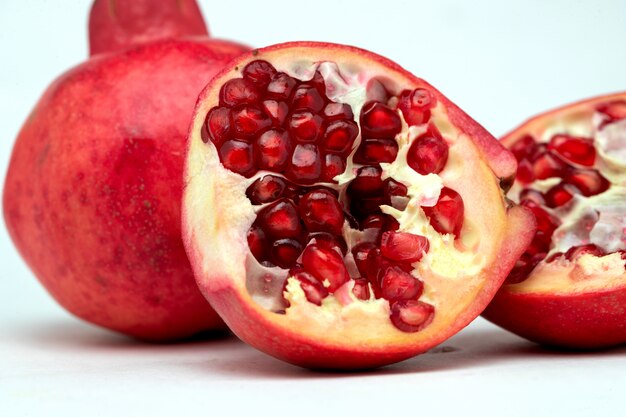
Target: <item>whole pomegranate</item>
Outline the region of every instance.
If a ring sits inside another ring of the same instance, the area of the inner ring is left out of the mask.
[[[531,119],[504,137],[502,141],[515,155],[519,162],[516,181],[510,196],[532,210],[537,220],[537,230],[531,244],[516,264],[506,282],[484,314],[491,321],[528,339],[548,345],[570,348],[601,348],[626,343],[626,92],[587,100],[547,112]]]
[[[532,238],[535,220],[527,209],[508,205],[501,184],[509,184],[516,170],[516,159],[485,130],[429,84],[382,57],[358,48],[325,43],[296,42],[272,46],[242,55],[211,80],[199,100],[190,134],[183,204],[183,238],[201,290],[228,325],[241,339],[269,354],[301,366],[350,369],[385,365],[424,352],[460,330],[482,312]]]
[[[11,158],[3,196],[4,214],[8,229],[20,253],[46,288],[62,306],[82,319],[141,339],[164,340],[188,336],[204,329],[222,327],[223,323],[198,291],[180,236],[180,206],[186,135],[198,92],[223,64],[248,48],[231,42],[210,39],[197,4],[192,0],[139,0],[114,2],[97,0],[93,5],[90,18],[90,59],[58,78],[44,93],[19,133]]]

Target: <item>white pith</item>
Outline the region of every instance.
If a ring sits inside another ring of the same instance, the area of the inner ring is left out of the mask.
[[[545,259],[558,252],[565,252],[571,247],[592,243],[602,248],[608,255],[599,257],[587,254],[570,261],[563,257],[557,258],[552,262],[541,261],[533,270],[526,280],[508,286],[512,292],[568,294],[611,288],[626,285],[625,261],[615,251],[626,248],[626,120],[617,121],[599,128],[604,118],[587,105],[581,105],[564,113],[535,122],[530,129],[523,132],[533,135],[538,142],[549,142],[553,135],[565,133],[574,136],[593,138],[596,151],[596,162],[592,168],[596,169],[611,182],[611,187],[603,193],[589,197],[575,195],[573,199],[561,207],[554,209],[544,208],[560,220],[562,224],[555,230],[552,240],[553,246]],[[525,186],[544,192],[560,182],[560,178],[547,178]],[[516,201],[522,186],[516,182],[509,195]]]
[[[281,175],[262,171],[247,179],[222,167],[214,145],[202,143],[199,131],[207,113],[217,102],[217,89],[208,96],[194,122],[188,158],[187,189],[185,193],[185,206],[191,223],[187,226],[201,257],[206,289],[215,292],[223,286],[234,285],[243,296],[252,298],[265,318],[287,328],[296,329],[302,334],[321,335],[329,342],[374,343],[381,340],[402,342],[417,335],[400,331],[389,321],[389,304],[385,299],[357,300],[350,292],[353,280],[325,299],[321,307],[307,301],[298,283],[291,278],[284,296],[290,303],[284,314],[272,313],[283,308],[281,289],[288,272],[279,268],[268,268],[259,264],[248,249],[246,234],[262,206],[253,206],[244,194],[248,186],[264,174]],[[383,165],[383,178],[391,177],[409,186],[410,200],[404,213],[387,206],[383,211],[397,218],[402,230],[426,236],[430,243],[430,250],[415,266],[415,272],[425,283],[425,292],[419,299],[435,306],[435,320],[416,337],[430,338],[451,322],[465,310],[485,283],[485,266],[492,264],[504,237],[504,230],[492,226],[506,223],[505,204],[498,181],[471,140],[447,121],[445,108],[439,104],[433,111],[433,119],[449,144],[449,163],[440,174],[423,176],[404,165],[409,144],[425,127],[404,127],[397,139],[400,146],[398,157],[394,163]],[[282,56],[280,51],[271,56],[258,57],[270,61],[277,69],[302,80],[310,79],[318,66],[326,81],[330,100],[351,104],[357,122],[361,107],[367,100],[365,86],[370,79],[388,75],[388,69],[372,61],[365,67],[324,62],[320,64],[305,60],[295,63],[291,55]],[[431,226],[419,205],[435,205],[443,184],[461,193],[465,204],[465,224],[459,240],[450,235],[441,236]],[[349,157],[345,174],[336,178],[340,184],[328,184],[329,188],[343,188],[353,177],[354,166]],[[397,94],[404,88],[415,88],[408,81],[386,79],[385,86]],[[349,231],[346,223],[344,236],[349,247],[361,240],[367,232]],[[471,197],[472,185],[480,181],[490,185],[480,201]],[[346,262],[353,273],[355,269],[348,250]],[[235,70],[223,80],[240,76]],[[228,276],[230,279],[209,279],[213,276]],[[358,147],[360,136],[353,147]]]

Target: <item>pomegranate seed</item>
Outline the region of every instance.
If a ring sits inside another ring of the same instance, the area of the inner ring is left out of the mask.
[[[286,186],[286,181],[281,177],[270,175],[266,175],[256,180],[247,190],[246,193],[247,197],[251,200],[252,204],[257,205],[272,202],[283,196]]]
[[[374,246],[369,252],[365,263],[363,267],[365,270],[361,272],[370,283],[374,292],[376,298],[381,298],[381,282],[384,270],[385,271],[388,267],[397,266],[382,256],[380,249]],[[413,268],[409,266],[409,270],[404,272],[409,272]],[[398,265],[402,270],[402,265]]]
[[[366,301],[370,299],[370,295],[369,284],[367,280],[363,278],[355,278],[354,281],[354,286],[352,292],[355,296],[358,299]]]
[[[255,153],[259,169],[271,170],[275,172],[282,172],[287,165],[291,151],[291,146],[289,134],[283,130],[277,129],[272,129],[265,132],[256,140]]]
[[[535,157],[533,161],[533,174],[536,179],[543,179],[562,176],[565,172],[568,166],[567,164],[558,158],[555,154],[550,151],[547,151]]]
[[[385,220],[385,222],[383,228],[384,232],[391,231],[396,231],[399,229],[400,225],[398,221],[393,217],[385,214],[384,216]]]
[[[464,219],[464,206],[462,198],[457,192],[444,186],[441,191],[438,201],[434,207],[423,207],[423,210],[430,219],[430,223],[437,232],[444,234],[453,234],[458,237],[462,228]]]
[[[302,252],[302,245],[297,240],[289,239],[279,239],[273,243],[271,251],[273,264],[285,269],[290,268],[295,265],[298,258]]]
[[[393,196],[398,197],[406,197],[408,194],[408,189],[405,185],[390,178],[384,181],[384,190],[386,196],[391,197]]]
[[[298,204],[300,197],[306,192],[304,188],[296,185],[288,181],[288,182],[284,195],[287,199],[288,198],[295,202],[294,203]]]
[[[398,103],[398,107],[401,111],[407,124],[411,126],[418,125],[425,123],[430,119],[430,109],[436,104],[436,100],[428,89],[419,88],[412,91],[404,90],[400,95],[400,99]]]
[[[219,150],[220,159],[224,167],[234,172],[247,177],[251,176],[255,171],[252,145],[248,143],[236,140],[228,140],[223,144]]]
[[[382,229],[384,225],[385,221],[385,220],[382,214],[375,214],[367,217],[360,224],[362,230],[369,229]]]
[[[360,197],[380,195],[383,191],[382,170],[379,166],[363,166],[357,170],[355,179],[350,183],[348,192],[352,196],[356,196]]]
[[[272,100],[265,100],[262,104],[263,109],[265,113],[269,116],[274,127],[281,127],[286,119],[289,111],[289,108],[286,102],[282,101]]]
[[[267,88],[267,96],[274,99],[281,100],[288,100],[290,97],[293,90],[297,83],[297,80],[284,73],[280,72],[272,76],[272,80],[269,84]]]
[[[360,122],[363,138],[373,138],[394,139],[396,134],[401,131],[401,120],[397,113],[382,103],[373,101],[365,104],[362,109],[360,117]]]
[[[306,226],[309,231],[325,231],[337,235],[341,235],[342,230],[345,219],[342,206],[333,194],[325,190],[314,190],[306,194],[300,199],[299,206],[299,212]]]
[[[385,198],[381,196],[368,198],[364,197],[359,197],[355,199],[350,202],[350,207],[351,213],[360,223],[369,216],[382,213],[380,206],[383,205],[389,205],[389,201]]]
[[[226,140],[230,139],[231,135],[231,117],[230,110],[225,107],[215,107],[209,111],[206,120],[206,125],[207,131],[212,142],[218,147]]]
[[[259,102],[261,98],[261,95],[254,84],[249,80],[242,78],[235,78],[226,82],[220,89],[220,105],[232,107],[241,104],[255,104]]]
[[[542,193],[536,190],[525,188],[520,192],[519,197],[520,202],[529,201],[539,205],[544,205],[545,201],[544,197]]]
[[[242,105],[234,108],[232,111],[233,126],[234,132],[237,137],[249,138],[254,136],[261,131],[271,126],[271,121],[265,113],[259,109],[255,107],[247,105]]]
[[[253,225],[249,230],[247,236],[247,241],[251,252],[256,259],[260,262],[266,260],[267,256],[267,240],[265,234],[261,228]]]
[[[399,263],[393,262],[382,255],[382,251],[377,247],[370,250],[367,259],[367,270],[364,275],[374,284],[379,285],[383,275],[387,268],[395,266],[398,267],[408,273],[412,273],[413,267],[407,263]]]
[[[532,163],[528,159],[523,159],[518,163],[518,167],[516,175],[516,179],[523,184],[527,184],[532,183],[535,179]]]
[[[555,261],[556,259],[564,256],[564,253],[562,252],[554,252],[550,257],[546,258],[546,263],[550,263]]]
[[[308,109],[315,113],[321,112],[325,105],[325,100],[320,94],[317,88],[305,84],[296,88],[293,96],[291,108],[294,110]]]
[[[576,188],[568,184],[561,182],[548,190],[545,194],[545,203],[547,206],[552,208],[559,207],[569,202],[578,191]]]
[[[506,280],[507,284],[515,284],[524,281],[529,275],[541,259],[540,257],[534,256],[528,253],[525,253],[517,260],[515,265],[509,274]]]
[[[298,238],[302,231],[302,229],[298,215],[297,209],[293,202],[285,198],[282,198],[270,206],[266,207],[257,215],[262,228],[270,237],[278,239],[285,238]]]
[[[330,123],[327,127],[323,137],[323,147],[326,151],[343,154],[347,151],[351,150],[354,141],[358,135],[359,130],[357,125],[354,121],[338,120]]]
[[[535,152],[537,145],[535,140],[532,136],[527,134],[523,136],[518,139],[511,145],[510,150],[514,155],[518,161],[520,161],[529,157]]]
[[[551,242],[551,238],[552,232],[548,233],[541,230],[537,230],[530,245],[526,248],[526,253],[533,256],[540,254],[544,254],[548,252],[550,248]]]
[[[381,296],[389,301],[410,300],[419,298],[423,291],[423,283],[408,273],[397,267],[388,267],[383,274],[381,281]]]
[[[321,180],[325,182],[335,182],[334,178],[339,175],[343,174],[346,168],[346,163],[344,159],[340,156],[335,154],[326,154],[324,158],[324,163],[323,163]]]
[[[576,246],[569,248],[565,253],[565,257],[569,260],[573,260],[585,254],[590,254],[594,256],[600,257],[606,255],[605,251],[594,244],[585,244],[587,245]]]
[[[324,79],[322,75],[319,70],[317,70],[311,79],[306,82],[306,84],[310,85],[316,88],[322,96],[326,96],[326,88]]]
[[[313,232],[308,235],[307,239],[308,243],[314,243],[321,247],[330,249],[334,250],[343,255],[347,254],[347,245],[345,241],[341,235],[334,235],[330,233],[326,232]]]
[[[433,321],[434,314],[434,308],[432,305],[422,302],[414,300],[405,300],[392,303],[391,308],[390,318],[393,324],[400,330],[406,332],[416,332],[421,330]]]
[[[387,231],[382,234],[381,241],[381,253],[387,258],[395,261],[404,262],[415,262],[421,259],[424,253],[427,253],[429,249],[429,243],[426,237],[409,233],[403,232]]]
[[[300,268],[295,271],[290,271],[290,275],[299,281],[301,289],[302,289],[308,301],[319,306],[321,306],[323,299],[328,296],[328,291],[314,276]],[[287,281],[285,281],[285,286],[283,289],[283,293],[286,289]]]
[[[576,169],[567,173],[565,177],[565,182],[574,186],[585,196],[587,197],[599,194],[607,190],[611,183],[596,170],[592,169]]]
[[[601,129],[606,125],[626,118],[626,101],[622,100],[618,100],[598,105],[596,110],[604,115],[606,119],[600,124],[599,128]]]
[[[306,270],[321,282],[329,281],[328,291],[333,292],[342,285],[349,280],[348,272],[343,262],[342,256],[333,250],[321,247],[318,245],[314,244],[306,247],[302,256],[302,262]]]
[[[533,202],[526,200],[522,204],[530,209],[533,213],[537,221],[537,230],[542,232],[550,238],[555,229],[560,225],[560,221],[551,215],[546,211]]]
[[[293,138],[300,142],[314,142],[318,139],[322,125],[322,118],[319,116],[314,114],[307,110],[302,111],[298,111],[292,114],[289,121],[289,130]]]
[[[319,148],[313,144],[297,144],[292,155],[290,164],[286,173],[289,178],[297,182],[306,183],[312,183],[319,179],[321,172],[321,162]]]
[[[411,145],[408,151],[407,158],[408,165],[417,172],[423,175],[434,173],[436,174],[442,171],[446,164],[448,157],[448,145],[439,134],[435,134],[431,132],[423,135],[416,139]]]
[[[263,60],[256,60],[252,61],[245,66],[242,72],[244,78],[250,81],[261,88],[265,88],[270,82],[272,78],[276,73],[276,69],[268,62]]]
[[[361,143],[357,152],[354,157],[354,162],[361,164],[378,163],[389,163],[395,161],[398,151],[398,143],[393,139],[364,139]]]
[[[376,248],[375,244],[371,242],[363,242],[354,246],[351,251],[357,268],[361,275],[366,276],[368,269],[368,255],[371,250]]]
[[[593,166],[595,161],[596,153],[592,139],[579,137],[575,137],[562,134],[552,136],[547,148],[557,153],[564,158],[576,164],[587,166]]]
[[[331,102],[325,106],[323,113],[326,120],[330,121],[341,120],[345,120],[354,121],[354,116],[350,105],[343,103],[339,103]]]

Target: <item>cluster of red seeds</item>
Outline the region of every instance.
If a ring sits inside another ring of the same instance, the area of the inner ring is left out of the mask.
[[[289,269],[289,275],[296,278],[309,301],[320,306],[322,300],[350,280],[354,280],[353,293],[358,299],[383,298],[391,302],[391,322],[404,331],[417,331],[427,325],[435,312],[432,306],[418,300],[423,290],[423,283],[412,275],[412,263],[419,261],[430,247],[426,237],[398,231],[399,225],[395,219],[381,212],[380,205],[392,205],[394,198],[407,198],[407,186],[390,178],[383,181],[380,163],[395,161],[399,150],[395,136],[403,129],[398,111],[379,101],[368,102],[362,108],[357,126],[350,105],[332,102],[326,95],[324,80],[318,72],[312,80],[302,81],[274,69],[267,61],[252,61],[243,70],[243,77],[229,80],[220,89],[220,105],[210,110],[206,120],[204,138],[216,146],[223,166],[248,178],[260,171],[270,171],[255,180],[246,192],[253,205],[263,205],[248,233],[248,242],[251,252],[262,265]],[[433,125],[425,133],[415,140],[408,151],[408,165],[421,174],[439,173],[447,163],[448,145]],[[437,232],[459,235],[463,222],[463,202],[459,194],[448,188],[444,188],[437,204],[424,210]],[[398,107],[409,125],[428,123],[435,99],[427,89],[402,92],[398,98]],[[348,249],[342,233],[347,226],[354,229],[370,229],[373,240],[357,244],[350,250],[361,276],[350,277],[345,261]],[[357,166],[356,176],[347,187],[344,206],[332,185],[334,177],[344,172],[347,158],[354,152],[353,161]],[[353,149],[360,130],[361,136],[359,148]]]
[[[205,141],[210,139],[217,148],[223,165],[234,172],[250,177],[260,170],[282,173],[288,178],[301,184],[310,184],[318,181],[331,182],[334,177],[345,170],[347,156],[359,132],[349,105],[333,102],[326,97],[324,80],[319,72],[310,80],[302,82],[282,72],[278,72],[271,64],[260,60],[249,63],[243,70],[243,77],[229,80],[220,89],[220,106],[210,109],[205,126]]]
[[[565,206],[576,194],[586,198],[605,192],[610,186],[610,182],[600,174],[598,170],[592,168],[597,160],[592,138],[578,137],[565,134],[556,134],[546,143],[539,143],[530,135],[524,135],[514,143],[510,148],[518,161],[517,181],[526,186],[519,194],[520,203],[533,211],[537,221],[537,231],[531,244],[509,275],[508,281],[512,283],[523,281],[541,260],[546,258],[547,253],[550,249],[552,236],[555,230],[561,223],[550,211]],[[601,105],[597,108],[603,119],[600,128],[619,120],[626,118],[626,102],[619,101]],[[607,255],[604,250],[593,244],[572,247],[564,253],[555,253],[545,261],[550,262],[561,256],[571,260],[585,253],[590,253],[597,256]],[[560,182],[543,193],[530,187],[533,181],[548,178],[561,178]]]

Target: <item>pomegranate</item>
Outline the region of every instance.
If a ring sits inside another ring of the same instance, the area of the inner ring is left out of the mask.
[[[180,205],[186,134],[195,101],[200,90],[225,62],[248,48],[231,42],[210,39],[196,3],[192,0],[135,0],[130,3],[96,0],[90,14],[90,43],[92,58],[61,76],[45,92],[19,133],[10,162],[3,195],[4,216],[9,232],[19,251],[40,281],[61,305],[82,319],[141,339],[164,340],[189,336],[202,330],[223,327],[223,323],[198,291],[180,236]]]
[[[584,349],[602,348],[626,343],[626,92],[582,101],[533,117],[501,140],[515,155],[519,162],[518,176],[509,196],[532,210],[537,220],[537,230],[531,244],[516,264],[506,282],[483,315],[491,321],[522,336],[539,343],[558,347]]]
[[[352,47],[325,43],[297,42],[268,47],[240,56],[211,81],[199,99],[190,135],[183,201],[183,239],[201,290],[232,330],[243,340],[275,357],[306,367],[347,369],[381,366],[424,352],[454,334],[481,313],[527,245],[534,231],[533,216],[521,207],[509,207],[501,187],[516,170],[515,158],[480,126],[434,88],[383,57]]]

